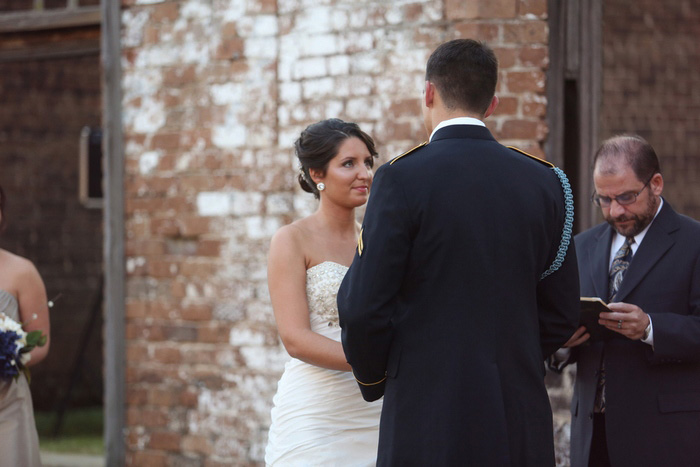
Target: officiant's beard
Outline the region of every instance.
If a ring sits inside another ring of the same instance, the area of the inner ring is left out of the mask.
[[[624,215],[613,218],[610,215],[604,217],[611,227],[621,235],[628,237],[632,237],[637,235],[643,231],[651,222],[654,218],[658,205],[656,202],[656,198],[652,196],[648,196],[645,210],[641,213],[637,214],[626,212]],[[634,221],[630,226],[622,226],[618,224],[626,221]]]

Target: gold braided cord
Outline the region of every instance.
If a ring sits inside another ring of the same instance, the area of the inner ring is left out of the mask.
[[[386,375],[380,380],[376,382],[370,383],[365,383],[356,378],[353,371],[353,376],[357,382],[358,383],[363,386],[372,386],[377,385],[383,382],[387,379],[387,376]]]

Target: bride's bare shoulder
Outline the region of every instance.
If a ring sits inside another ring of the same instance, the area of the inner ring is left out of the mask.
[[[31,261],[25,258],[15,254],[3,249],[0,249],[0,268],[11,268],[16,273],[24,273],[33,271],[36,269]]]
[[[35,266],[30,260],[0,248],[0,287],[18,296],[22,290],[37,290],[37,286],[43,288],[43,282]]]
[[[270,243],[270,255],[282,257],[289,259],[300,257],[306,262],[307,253],[313,242],[314,235],[313,222],[307,217],[291,223],[280,228],[273,236]]]
[[[314,235],[313,221],[309,216],[295,221],[280,228],[272,237],[272,242],[274,243],[285,242],[283,243],[291,242],[299,246],[303,245],[311,239]]]

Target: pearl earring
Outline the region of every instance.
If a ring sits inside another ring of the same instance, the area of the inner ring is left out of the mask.
[[[322,183],[318,183],[317,186],[318,191],[322,191],[326,188],[324,183],[320,182]]]

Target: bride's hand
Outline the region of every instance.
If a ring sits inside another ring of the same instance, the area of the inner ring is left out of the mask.
[[[571,337],[563,346],[565,348],[569,348],[578,346],[587,341],[590,337],[590,335],[585,327],[586,326],[580,326]]]

